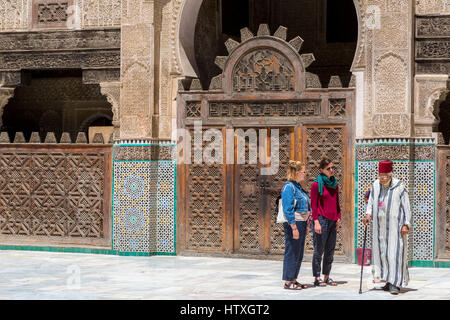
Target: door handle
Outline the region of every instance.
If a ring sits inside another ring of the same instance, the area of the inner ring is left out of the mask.
[[[269,182],[267,181],[262,181],[260,184],[260,188],[264,190],[265,189],[269,188]]]

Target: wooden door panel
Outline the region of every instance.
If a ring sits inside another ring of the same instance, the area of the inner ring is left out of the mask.
[[[283,225],[276,222],[276,216],[274,210],[276,206],[276,200],[280,193],[282,187],[286,181],[288,164],[289,160],[293,159],[296,152],[294,143],[295,141],[294,128],[279,128],[279,168],[276,174],[272,175],[270,184],[272,189],[269,195],[270,201],[270,213],[271,217],[270,222],[270,253],[275,254],[284,254],[284,232]]]
[[[191,130],[191,137],[193,137],[191,144],[191,164],[185,165],[186,177],[186,184],[184,187],[186,191],[185,222],[184,227],[185,245],[185,249],[199,252],[210,251],[226,251],[226,226],[225,219],[226,175],[226,167],[222,164],[196,164],[194,160],[194,145],[201,146],[203,151],[205,145],[205,141],[198,141]]]
[[[245,253],[263,253],[265,249],[264,246],[264,227],[263,210],[265,198],[263,190],[266,180],[260,173],[261,166],[258,149],[259,141],[257,145],[250,144],[248,139],[244,137],[245,154],[239,154],[240,147],[236,136],[235,153],[235,161],[234,188],[234,211],[233,215],[234,219],[234,252]],[[253,128],[247,128],[242,131],[247,132],[254,131],[258,140],[258,130]],[[252,155],[256,154],[256,160]]]
[[[346,154],[345,141],[345,127],[333,125],[309,125],[304,127],[303,132],[303,141],[305,142],[302,147],[303,151],[303,158],[306,163],[307,179],[305,184],[307,192],[310,193],[310,189],[312,184],[319,173],[319,165],[323,156],[328,157],[337,168],[335,175],[339,182],[339,194],[342,213],[346,209],[344,205],[346,201],[344,197],[343,188],[345,173],[347,171],[345,159]],[[342,225],[338,231],[335,253],[339,255],[344,254],[344,246],[343,242]],[[308,233],[306,240],[306,245],[305,252],[311,254],[314,252],[313,244],[312,233]]]

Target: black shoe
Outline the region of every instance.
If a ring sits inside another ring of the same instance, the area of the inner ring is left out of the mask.
[[[389,292],[394,295],[395,295],[399,294],[400,290],[399,288],[391,284],[389,286]]]
[[[381,289],[384,291],[389,291],[390,283],[387,282]]]

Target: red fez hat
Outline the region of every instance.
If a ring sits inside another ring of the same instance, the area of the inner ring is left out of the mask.
[[[393,171],[392,165],[393,165],[392,161],[381,161],[379,164],[379,173],[389,173]]]

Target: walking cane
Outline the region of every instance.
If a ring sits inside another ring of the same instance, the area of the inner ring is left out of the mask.
[[[363,248],[361,262],[361,270],[360,285],[359,294],[362,294],[362,287],[363,269],[365,257],[365,251],[366,241],[367,229],[367,225],[365,226],[364,235]]]

